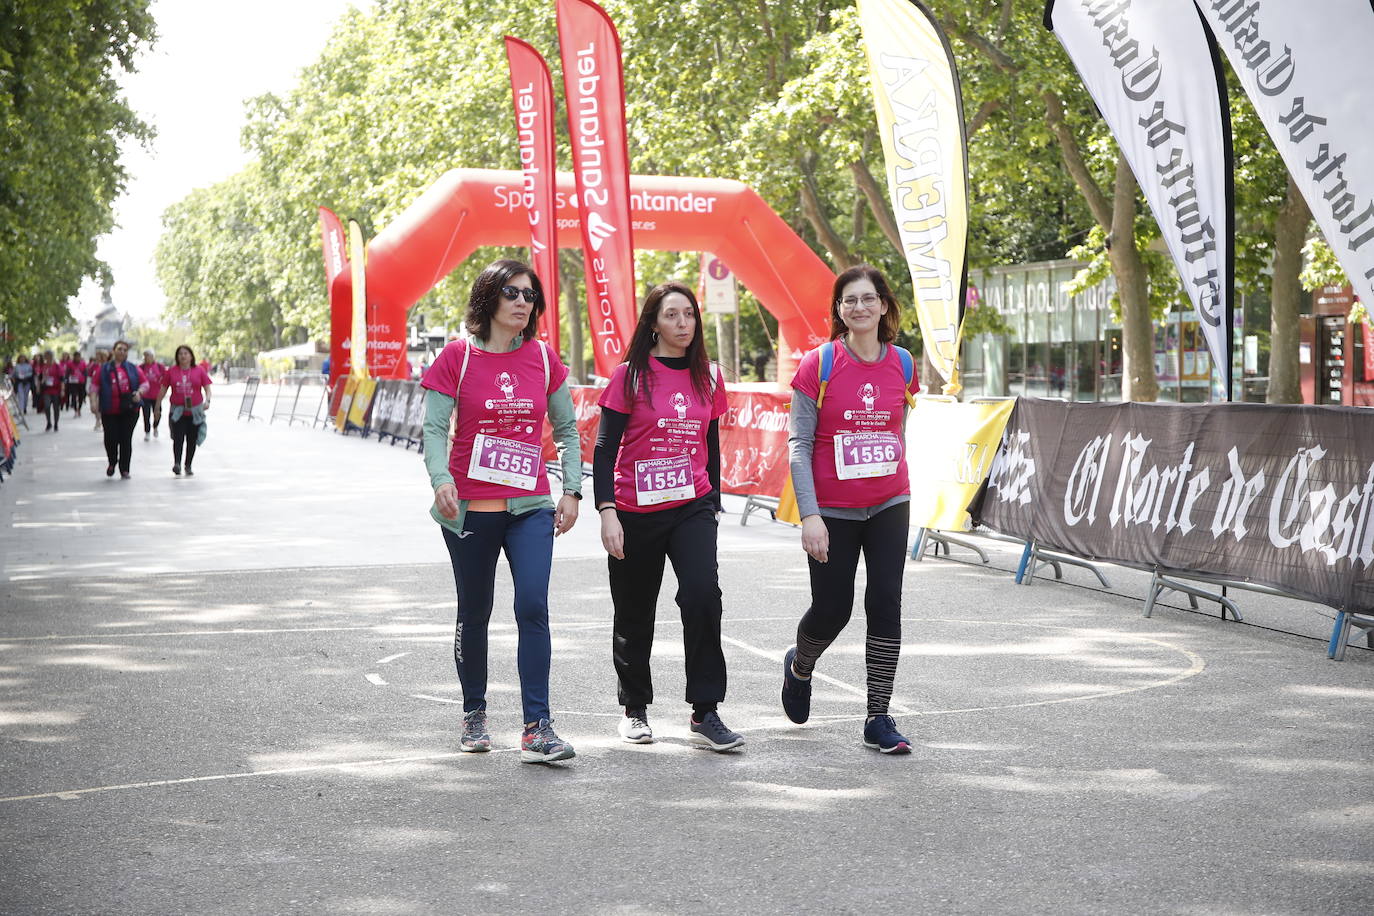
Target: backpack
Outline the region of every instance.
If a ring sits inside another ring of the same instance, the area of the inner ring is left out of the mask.
[[[834,363],[834,340],[823,343],[820,347],[820,357],[818,369],[819,391],[816,403],[818,411],[822,404]],[[904,381],[904,392],[906,404],[910,407],[915,408],[915,399],[909,389],[910,384],[914,376],[914,360],[909,351],[902,347],[890,344],[897,354],[901,363]]]

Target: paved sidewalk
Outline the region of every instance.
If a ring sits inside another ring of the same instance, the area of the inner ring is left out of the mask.
[[[1289,635],[1168,606],[1141,618],[1141,577],[1111,569],[1114,593],[1074,569],[1067,584],[1012,585],[1010,551],[995,551],[993,568],[931,560],[907,564],[904,649],[893,710],[917,748],[909,758],[883,757],[859,745],[864,699],[862,612],[820,664],[812,722],[795,727],[779,714],[780,660],[807,600],[806,568],[793,528],[725,517],[720,549],[730,695],[721,712],[749,741],[741,752],[721,756],[687,746],[680,632],[669,572],[657,615],[655,745],[629,746],[618,741],[605,566],[591,513],[557,545],[552,591],[553,705],[560,732],[578,748],[573,762],[549,769],[517,763],[518,699],[509,577],[498,576],[489,690],[495,750],[486,756],[456,753],[460,697],[452,670],[453,585],[415,453],[321,431],[234,420],[237,399],[220,391],[195,479],[172,478],[168,441],[137,442],[132,481],[105,480],[99,440],[84,419],[26,437],[18,473],[0,485],[0,686],[0,913],[435,913],[545,911],[580,913],[850,912],[989,913],[1369,913],[1374,839],[1367,704],[1374,698],[1374,652],[1352,648],[1342,664],[1326,660],[1318,608],[1246,596],[1247,617],[1305,635]]]

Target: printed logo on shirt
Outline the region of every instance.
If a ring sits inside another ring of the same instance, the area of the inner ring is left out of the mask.
[[[886,427],[891,419],[892,411],[884,409],[875,409],[876,404],[881,395],[881,387],[867,380],[857,387],[856,394],[863,403],[863,409],[852,409],[843,411],[843,419],[853,423],[855,429],[877,429]]]
[[[673,394],[670,399],[670,404],[676,411],[678,420],[682,420],[686,419],[686,414],[689,404],[688,400],[682,392],[678,391]]]
[[[865,382],[860,387],[858,392],[859,396],[863,401],[865,410],[872,411],[876,400],[879,394],[879,388],[870,382]]]
[[[490,398],[485,401],[486,408],[504,414],[512,412],[529,411],[534,410],[534,401],[529,398],[516,398],[516,391],[521,385],[515,373],[507,370],[503,370],[495,374],[492,385],[500,391],[501,397],[497,398]]]

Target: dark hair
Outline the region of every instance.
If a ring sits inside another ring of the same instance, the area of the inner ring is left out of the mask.
[[[698,302],[691,288],[679,282],[669,281],[654,287],[646,296],[624,361],[628,366],[625,381],[625,398],[632,404],[636,389],[642,387],[647,401],[652,405],[652,397],[649,367],[650,352],[656,341],[656,326],[662,302],[669,294],[677,293],[687,297],[695,314],[696,331],[686,350],[686,356],[693,389],[703,402],[711,399],[711,370],[704,343],[704,334]]]
[[[177,347],[174,353],[173,365],[180,368],[179,355],[182,350],[187,351],[190,356],[190,363],[193,368],[197,363],[193,349],[189,345],[183,344]]]
[[[855,280],[867,279],[872,283],[886,310],[880,320],[878,328],[879,342],[890,343],[895,340],[900,326],[900,307],[882,273],[876,268],[867,264],[860,264],[847,269],[838,275],[833,286],[830,307],[831,326],[830,339],[834,340],[849,330],[840,315],[840,301],[844,287]]]
[[[539,319],[545,310],[544,292],[538,276],[530,267],[521,261],[510,259],[502,259],[494,262],[484,269],[473,284],[463,324],[469,333],[481,340],[487,340],[490,332],[491,321],[499,305],[502,287],[510,284],[517,277],[523,274],[528,275],[536,295],[526,327],[522,331],[523,340],[530,340],[536,336]]]

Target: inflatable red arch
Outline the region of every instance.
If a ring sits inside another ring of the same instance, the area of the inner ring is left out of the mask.
[[[635,246],[641,249],[711,252],[727,265],[779,322],[779,380],[789,380],[802,353],[828,338],[828,296],[835,274],[750,187],[732,180],[659,176],[631,176],[631,199]],[[367,248],[368,362],[373,378],[407,378],[410,371],[405,359],[406,316],[409,308],[480,246],[528,246],[529,232],[523,197],[523,176],[517,171],[454,169],[445,174],[371,241]],[[351,329],[351,272],[345,269],[336,276],[330,288],[332,317],[331,380],[348,370],[345,342]],[[573,175],[558,175],[557,230],[559,247],[575,247],[581,244]]]

